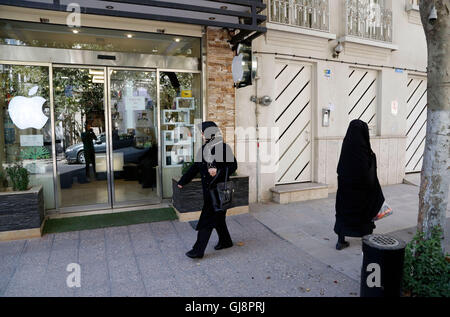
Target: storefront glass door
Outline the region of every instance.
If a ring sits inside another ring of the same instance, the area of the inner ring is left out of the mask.
[[[60,212],[83,211],[152,204],[172,196],[172,187],[192,161],[193,154],[201,144],[200,135],[194,128],[202,118],[202,105],[205,94],[201,84],[204,79],[201,74],[201,37],[188,36],[84,27],[74,30],[63,25],[18,21],[0,20],[0,191],[9,189],[7,168],[19,162],[29,171],[30,185],[43,185],[45,209]]]
[[[148,204],[160,202],[159,186],[158,133],[157,98],[157,89],[156,70],[143,70],[116,68],[108,68],[109,79],[108,83],[109,91],[109,115],[111,131],[109,141],[111,145],[109,154],[112,168],[111,173],[112,201],[115,206],[134,204],[139,203]]]
[[[156,71],[102,67],[89,67],[55,66],[53,71],[55,132],[57,183],[58,190],[57,205],[62,211],[93,209],[156,203],[160,203],[158,168],[158,139]]]
[[[56,156],[57,184],[58,190],[57,203],[60,208],[83,206],[94,206],[103,205],[108,206],[109,202],[106,161],[106,137],[107,133],[105,115],[105,91],[104,68],[65,67],[54,67],[53,72],[54,102],[55,138]]]
[[[30,177],[30,185],[42,185],[46,210],[54,209],[64,212],[92,210],[161,203],[162,198],[171,198],[173,184],[190,164],[201,143],[197,125],[201,120],[201,79],[200,72],[97,66],[68,65],[64,64],[28,65],[0,64],[0,75],[3,79],[0,92],[3,102],[0,125],[0,186],[5,187],[6,169],[18,162],[28,170]]]

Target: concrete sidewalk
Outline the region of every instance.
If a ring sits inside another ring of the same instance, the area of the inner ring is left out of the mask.
[[[249,214],[230,217],[228,221],[229,229],[235,243],[235,247],[217,252],[213,248],[217,241],[217,234],[213,235],[203,259],[194,261],[184,255],[195,241],[196,233],[189,223],[163,222],[48,235],[40,239],[5,242],[0,243],[0,296],[196,296],[319,296],[358,296],[359,283],[314,258],[292,244],[278,237]],[[66,270],[68,263],[78,263],[81,267],[81,288],[67,288],[66,281],[69,274]]]
[[[335,194],[330,194],[328,198],[324,199],[285,205],[280,205],[272,203],[262,204],[255,204],[251,206],[251,215],[278,235],[314,258],[355,280],[359,282],[362,259],[361,238],[346,238],[350,243],[350,247],[340,251],[335,250],[337,237],[333,230],[335,219]],[[384,196],[389,205],[393,208],[394,214],[386,218],[376,222],[374,233],[391,234],[409,243],[416,231],[418,210],[418,186],[401,184],[383,187]],[[446,238],[444,242],[446,250],[450,252],[450,209],[447,209]]]
[[[213,234],[203,259],[193,260],[184,256],[195,241],[196,233],[190,224],[173,221],[47,235],[40,239],[0,242],[0,296],[284,296],[337,296],[346,297],[359,295],[359,278],[362,261],[361,239],[349,239],[351,246],[347,249],[340,251],[335,250],[336,237],[333,232],[334,218],[334,194],[325,199],[287,205],[267,204],[252,204],[250,214],[229,217],[227,221],[235,247],[217,252],[213,248],[217,241],[217,234]],[[387,200],[395,210],[393,215],[377,223],[376,233],[392,233],[407,242],[413,237],[417,221],[418,187],[409,185],[395,185],[383,188]],[[66,270],[69,263],[78,263],[81,267],[81,288],[69,288],[65,282],[69,274]],[[449,251],[450,218],[448,219],[446,245]]]

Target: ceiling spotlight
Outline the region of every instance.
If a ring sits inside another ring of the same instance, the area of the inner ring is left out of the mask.
[[[104,83],[104,77],[102,76],[93,76],[92,81],[92,83]]]
[[[127,34],[127,36],[126,34],[127,38],[132,38],[134,36],[131,34]]]
[[[80,30],[74,29],[72,31],[74,34],[78,34],[80,32],[78,31]]]
[[[221,6],[220,9],[225,10],[229,9],[228,8],[227,6]]]
[[[157,53],[158,51],[158,49],[153,49],[152,51],[153,53]]]
[[[209,17],[209,20],[215,20],[217,18],[213,17]]]
[[[101,70],[89,69],[89,73],[90,75],[103,76],[104,74],[103,70]]]
[[[180,38],[175,38],[175,42],[180,42]]]
[[[110,9],[110,10],[114,9],[114,7],[110,5],[108,5],[107,4],[106,9]]]

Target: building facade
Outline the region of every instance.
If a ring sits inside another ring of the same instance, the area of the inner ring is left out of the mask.
[[[323,184],[331,193],[338,187],[336,170],[342,144],[349,122],[356,118],[369,123],[372,147],[377,156],[379,180],[382,185],[402,183],[405,173],[420,172],[425,139],[427,91],[426,77],[427,55],[425,36],[421,25],[417,1],[352,0],[320,1],[267,1],[267,33],[253,41],[253,50],[258,63],[258,70],[254,85],[239,89],[236,93],[236,126],[243,128],[236,132],[237,156],[258,157],[257,161],[240,163],[240,169],[248,172],[250,176],[250,201],[281,201],[273,196],[285,190],[295,196],[295,191]],[[272,101],[269,106],[251,100],[252,95],[258,99],[267,95]],[[265,133],[267,127],[279,129],[277,133]],[[315,198],[313,193],[302,198]]]
[[[336,169],[343,138],[350,120],[362,119],[370,125],[372,147],[377,155],[379,179],[382,185],[402,183],[405,173],[420,171],[425,135],[427,50],[416,1],[362,0],[193,1],[188,4],[180,1],[151,2],[154,8],[136,1],[107,3],[103,1],[82,1],[78,7],[71,7],[70,1],[0,1],[0,118],[0,161],[3,169],[19,161],[30,173],[31,185],[42,185],[47,213],[105,210],[134,206],[168,204],[172,195],[172,179],[181,176],[183,163],[189,162],[201,142],[196,124],[205,119],[217,121],[239,160],[238,174],[249,176],[249,202],[276,200],[280,189],[292,193],[301,188],[325,188],[321,195],[336,191]],[[238,44],[251,45],[257,71],[252,85],[237,89],[233,80],[232,66]],[[318,198],[314,193],[306,198]]]
[[[216,120],[220,125],[234,127],[235,111],[235,91],[231,73],[231,63],[234,56],[232,47],[242,41],[250,42],[266,30],[261,24],[266,18],[261,12],[266,6],[260,1],[171,1],[144,3],[140,1],[108,2],[94,1],[0,1],[0,170],[2,177],[1,188],[7,168],[19,164],[28,170],[31,186],[42,186],[46,214],[101,211],[112,212],[121,208],[144,206],[167,206],[172,200],[172,180],[181,177],[183,164],[190,163],[202,141],[197,124],[206,119]]]

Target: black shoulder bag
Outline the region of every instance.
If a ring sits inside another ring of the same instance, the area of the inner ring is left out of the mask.
[[[234,185],[232,181],[228,181],[228,167],[226,168],[225,181],[218,183],[214,188],[210,188],[209,191],[212,203],[213,209],[216,212],[224,212],[231,207],[233,200]]]

